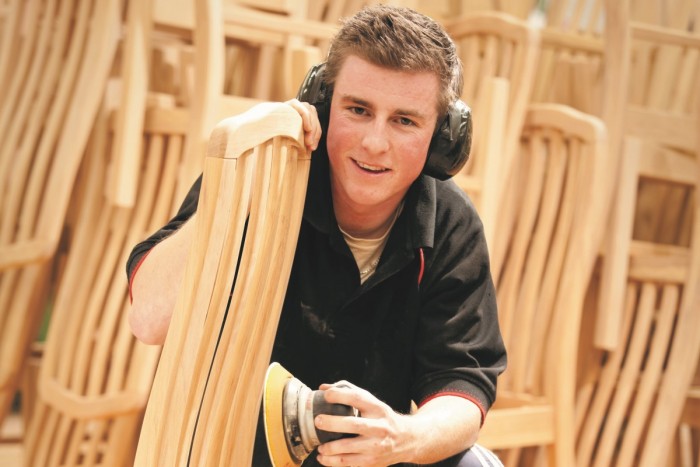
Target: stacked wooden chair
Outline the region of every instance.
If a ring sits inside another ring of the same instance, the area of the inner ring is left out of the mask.
[[[604,53],[603,44],[605,1],[601,0],[586,1],[576,0],[574,1],[556,1],[549,4],[545,17],[545,26],[542,31],[542,50],[533,97],[535,102],[556,102],[565,104],[595,115],[601,115],[603,84]]]
[[[262,104],[249,112],[225,121],[212,134],[205,169],[196,226],[196,236],[185,274],[185,284],[175,309],[147,408],[135,465],[183,465],[189,460],[198,465],[248,465],[251,457],[262,387],[294,253],[303,207],[310,159],[304,147],[300,116],[292,108],[283,104]]]
[[[689,389],[699,350],[697,303],[700,286],[697,258],[700,210],[697,197],[699,176],[697,160],[669,149],[647,144],[637,139],[626,139],[622,175],[624,179],[616,202],[626,208],[617,212],[623,217],[613,227],[619,240],[617,254],[627,257],[626,273],[623,277],[624,295],[620,346],[605,355],[596,355],[599,366],[594,379],[583,386],[578,403],[582,423],[578,444],[578,464],[601,466],[664,465],[667,461],[684,404],[683,396]],[[681,234],[679,243],[667,243],[658,237],[642,240],[634,229],[634,218],[650,214],[637,195],[644,183],[660,186],[661,192],[682,199],[678,205],[668,205],[671,212],[681,207],[683,213],[672,222],[664,221],[664,228],[657,233],[667,236],[670,230]],[[619,282],[618,278],[604,276],[601,280]]]
[[[611,293],[600,293],[597,320],[608,320],[601,328],[616,330],[620,343],[608,351],[589,349],[590,361],[581,365],[584,369],[577,409],[581,415],[577,457],[579,464],[600,466],[665,465],[672,451],[673,439],[682,415],[685,394],[689,389],[700,351],[700,338],[695,331],[700,324],[697,311],[699,282],[698,273],[698,221],[699,143],[697,137],[700,91],[698,84],[700,45],[698,37],[676,29],[632,23],[630,27],[631,47],[631,75],[629,98],[624,115],[624,148],[608,245],[605,251],[601,282]]]
[[[114,162],[114,112],[103,111],[96,122],[76,194],[76,219],[62,281],[58,289],[39,373],[38,396],[24,440],[25,465],[38,467],[67,465],[84,466],[132,466],[140,426],[161,348],[139,343],[132,335],[127,322],[129,299],[124,280],[124,265],[132,246],[172,217],[176,183],[184,158],[183,150],[188,114],[182,109],[152,108],[145,114],[144,155],[137,182],[137,203],[133,208],[121,207],[111,202],[107,196],[110,174],[109,165]]]
[[[58,290],[40,371],[37,401],[33,408],[24,443],[26,466],[81,465],[120,466],[133,465],[139,431],[162,348],[140,344],[132,335],[127,322],[129,299],[124,278],[124,265],[132,246],[167,222],[179,205],[184,192],[202,170],[202,148],[216,120],[248,109],[258,101],[249,97],[221,95],[224,79],[224,24],[214,8],[221,3],[199,3],[193,31],[179,32],[169,45],[161,34],[168,26],[153,19],[160,17],[154,4],[131,2],[127,11],[126,28],[130,34],[122,49],[120,80],[115,79],[93,134],[85,166],[74,196],[74,235],[70,240],[70,252]],[[151,60],[153,47],[161,50],[176,49],[176,58],[194,70],[180,72],[180,85],[169,94],[151,92],[151,78],[164,63]],[[194,65],[182,59],[192,47],[197,51]],[[291,62],[298,64],[309,57],[302,53],[294,56]],[[193,73],[189,85],[184,77]],[[189,109],[177,104],[190,103]],[[195,95],[182,98],[187,91]]]
[[[0,152],[0,423],[4,419],[19,383],[19,377],[29,347],[35,338],[40,317],[44,309],[52,278],[52,259],[58,248],[74,180],[84,153],[93,119],[101,101],[118,43],[121,0],[72,1],[62,2],[42,1],[4,1],[5,13],[0,51],[0,132],[3,142]]]
[[[578,341],[585,297],[602,237],[608,202],[605,198],[607,144],[605,127],[601,120],[568,107],[556,104],[538,104],[531,107],[527,114],[521,147],[514,161],[514,174],[504,202],[502,215],[512,216],[512,228],[505,232],[506,257],[499,275],[495,276],[499,305],[499,317],[509,356],[509,369],[500,377],[496,403],[487,416],[479,442],[502,453],[502,459],[506,466],[529,465],[533,458],[519,448],[531,446],[543,447],[550,466],[574,466],[575,415],[574,410]]]
[[[509,370],[501,376],[496,403],[489,413],[480,438],[481,443],[494,449],[510,449],[502,454],[505,465],[518,465],[519,460],[526,461],[518,447],[545,446],[549,465],[574,465],[574,411],[577,347],[585,296],[603,233],[607,204],[602,187],[605,182],[606,144],[605,128],[600,120],[565,106],[553,104],[532,105],[527,115],[521,148],[514,161],[514,177],[504,205],[505,214],[513,217],[511,233],[507,243],[507,253],[500,275],[496,276],[500,321],[509,356]]]
[[[499,215],[501,201],[509,180],[534,82],[539,46],[539,37],[536,31],[522,20],[501,12],[479,12],[466,15],[445,25],[446,29],[457,45],[464,70],[464,89],[461,98],[473,108],[474,122],[474,136],[470,160],[461,172],[454,177],[455,182],[470,196],[479,211],[484,227],[492,256],[492,269],[498,271],[502,258],[502,245],[495,245],[496,231],[502,220]]]

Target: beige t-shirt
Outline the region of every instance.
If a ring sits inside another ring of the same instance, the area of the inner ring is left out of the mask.
[[[403,202],[397,209],[393,219],[382,236],[375,238],[358,238],[352,236],[338,226],[352,252],[360,273],[360,280],[362,284],[375,272],[388,238],[390,232],[403,207]]]

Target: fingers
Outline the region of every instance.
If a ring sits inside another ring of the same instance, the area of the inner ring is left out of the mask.
[[[320,388],[325,391],[325,398],[327,402],[348,405],[357,409],[363,418],[381,418],[390,413],[394,413],[392,409],[369,392],[346,381],[340,381],[331,385],[323,384]]]
[[[317,149],[322,133],[322,128],[317,113],[316,108],[312,105],[308,103],[299,101],[298,99],[292,99],[285,102],[295,109],[302,118],[304,133],[304,142],[307,148],[311,150]]]
[[[388,465],[394,463],[389,461],[394,453],[396,445],[392,438],[388,437],[360,436],[355,437],[345,438],[325,443],[318,447],[318,461],[324,465],[339,465],[343,466],[352,465]]]

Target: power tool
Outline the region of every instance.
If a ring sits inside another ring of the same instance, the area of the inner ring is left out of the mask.
[[[357,409],[343,404],[329,404],[325,399],[323,390],[312,390],[291,374],[281,364],[274,362],[268,368],[265,379],[263,402],[264,426],[268,450],[273,467],[291,467],[300,466],[316,447],[329,441],[349,436],[348,434],[332,432],[317,429],[314,424],[314,418],[320,414],[326,414],[342,416],[359,416]]]

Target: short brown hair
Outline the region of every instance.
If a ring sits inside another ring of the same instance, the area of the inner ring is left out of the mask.
[[[355,15],[344,20],[341,28],[332,41],[328,55],[325,70],[325,82],[331,90],[346,56],[355,55],[376,65],[398,70],[414,72],[430,71],[436,73],[439,78],[441,93],[438,100],[438,112],[443,115],[449,104],[460,97],[463,84],[461,64],[454,43],[441,26],[434,20],[409,8],[384,5],[375,5],[364,8]]]

